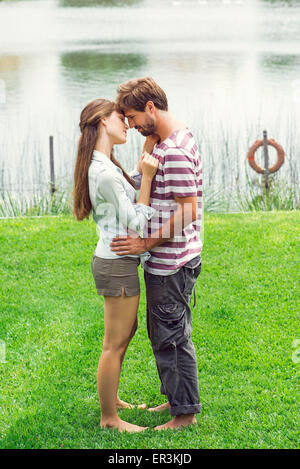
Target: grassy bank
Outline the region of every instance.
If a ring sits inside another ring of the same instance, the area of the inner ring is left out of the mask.
[[[273,210],[300,210],[300,196],[299,189],[288,185],[282,181],[277,179],[272,179],[270,188],[266,191],[262,181],[257,179],[254,185],[249,179],[242,191],[238,186],[232,191],[215,191],[209,188],[204,188],[204,203],[205,211],[221,213],[234,212],[272,211]],[[68,189],[59,189],[51,196],[49,191],[43,192],[32,192],[26,197],[22,191],[18,192],[0,191],[0,218],[4,218],[24,216],[39,216],[50,215],[71,214],[73,203],[71,193],[72,190],[70,182]]]
[[[193,318],[193,336],[198,359],[200,392],[203,409],[196,427],[158,433],[150,429],[143,433],[132,436],[98,428],[100,414],[96,386],[96,371],[103,335],[103,299],[97,297],[90,269],[90,261],[97,237],[93,221],[78,223],[69,216],[17,219],[0,221],[1,256],[0,261],[0,296],[1,300],[0,329],[1,354],[0,359],[1,391],[0,400],[0,448],[296,448],[299,441],[297,426],[297,389],[300,366],[295,357],[294,341],[300,338],[299,323],[299,260],[300,212],[260,213],[224,215],[205,215],[205,241],[203,255],[203,269],[197,285],[197,302]],[[120,385],[120,397],[126,400],[156,405],[165,401],[159,392],[159,382],[151,348],[146,332],[145,297],[141,271],[142,292],[139,313],[139,327],[125,358]],[[133,423],[153,427],[168,420],[168,412],[157,415],[137,410],[120,411],[121,417]]]

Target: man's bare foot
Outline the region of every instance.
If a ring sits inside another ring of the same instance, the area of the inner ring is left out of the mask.
[[[154,430],[158,430],[175,429],[179,429],[183,426],[187,426],[197,424],[197,422],[196,417],[192,414],[189,414],[185,415],[175,416],[175,418],[168,422],[162,425],[155,427]]]
[[[140,404],[136,406],[137,405],[126,403],[128,402],[122,401],[122,400],[118,398],[117,400],[117,404],[116,405],[117,409],[132,409],[136,407],[139,409],[146,409],[147,407],[147,405],[145,404]]]
[[[149,411],[152,412],[160,412],[170,408],[170,405],[168,401],[167,403],[165,403],[156,407],[146,409]]]
[[[100,425],[101,428],[117,429],[120,433],[121,432],[125,431],[133,433],[136,432],[141,432],[149,428],[147,427],[141,427],[137,425],[131,424],[122,420],[118,418],[118,419],[105,420],[101,420]]]

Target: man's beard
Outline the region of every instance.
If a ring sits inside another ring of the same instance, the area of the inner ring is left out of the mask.
[[[138,126],[135,128],[139,128],[141,129],[140,132],[142,135],[146,137],[155,133],[156,129],[156,127],[152,118],[147,116],[146,118],[146,122],[144,126]]]

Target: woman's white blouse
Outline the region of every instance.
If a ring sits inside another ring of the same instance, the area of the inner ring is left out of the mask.
[[[92,212],[93,218],[97,225],[99,238],[95,252],[95,255],[102,258],[113,259],[121,257],[110,250],[110,244],[113,238],[117,236],[128,236],[128,229],[142,236],[142,229],[155,212],[153,208],[135,202],[136,198],[136,191],[128,182],[123,175],[122,170],[115,165],[105,154],[95,150],[92,159],[88,172],[89,192],[90,198],[92,205]],[[142,265],[150,256],[148,252],[141,255],[130,255],[130,257],[140,257]]]

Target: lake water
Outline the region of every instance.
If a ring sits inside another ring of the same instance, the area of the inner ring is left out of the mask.
[[[49,181],[48,140],[50,134],[54,135],[55,164],[58,183],[72,177],[80,111],[91,100],[97,97],[114,99],[118,84],[138,76],[151,75],[166,91],[171,111],[187,123],[194,131],[202,153],[207,187],[233,187],[237,180],[244,181],[247,173],[253,174],[246,162],[247,149],[256,139],[261,137],[264,129],[283,146],[286,152],[286,162],[280,171],[286,181],[299,181],[299,134],[297,127],[300,115],[300,1],[230,0],[122,0],[30,0],[25,1],[0,1],[0,182],[3,188],[30,190]],[[117,149],[117,155],[127,168],[133,167],[141,147],[142,137],[131,130],[127,144]],[[276,155],[270,151],[271,164]]]

